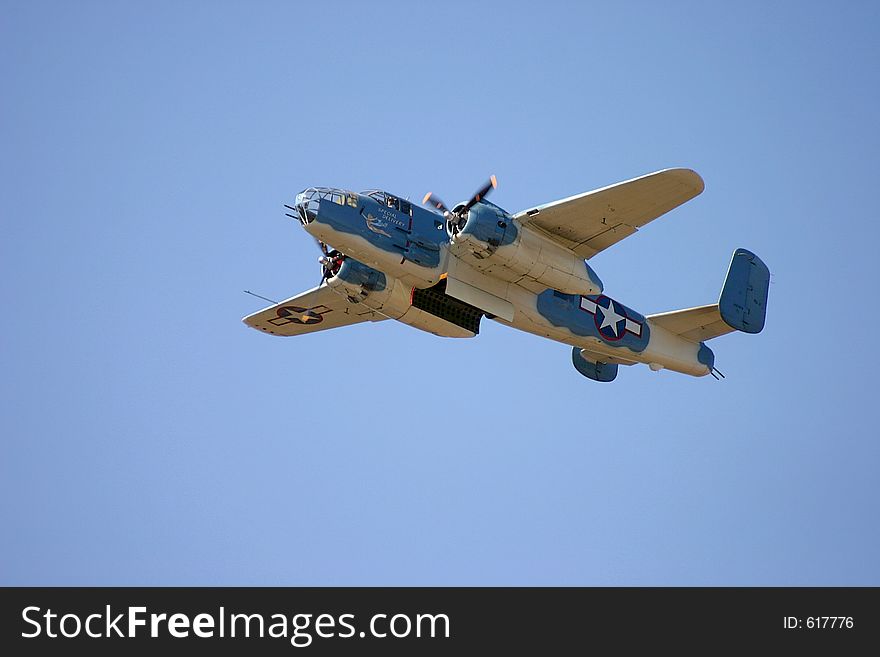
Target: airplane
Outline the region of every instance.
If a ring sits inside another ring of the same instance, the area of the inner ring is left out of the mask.
[[[468,200],[449,208],[432,192],[422,200],[431,210],[379,189],[356,193],[342,189],[313,187],[299,193],[287,214],[319,243],[322,280],[317,287],[242,318],[245,325],[274,336],[295,336],[369,321],[396,320],[439,336],[457,338],[476,337],[483,318],[571,346],[573,367],[583,376],[602,383],[615,380],[620,365],[647,364],[652,371],[666,369],[698,377],[710,374],[719,379],[714,354],[705,342],[730,332],[758,333],[764,328],[770,273],[760,257],[742,247],[734,250],[717,303],[645,316],[604,293],[604,285],[587,260],[704,191],[704,181],[693,169],[670,168],[511,214],[485,198],[498,184],[494,176]]]

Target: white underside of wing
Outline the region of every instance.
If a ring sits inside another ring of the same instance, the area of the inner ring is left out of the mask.
[[[634,233],[641,227],[701,193],[705,187],[702,178],[691,169],[676,168],[663,170],[589,192],[559,200],[518,213],[515,217],[527,228],[537,230],[587,259]]]
[[[360,304],[353,304],[327,286],[321,286],[287,299],[243,318],[243,322],[250,327],[272,335],[281,336],[296,336],[354,324],[366,321],[378,321],[386,318]]]

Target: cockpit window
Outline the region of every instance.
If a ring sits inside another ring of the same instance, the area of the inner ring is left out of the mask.
[[[386,205],[388,195],[384,191],[378,190],[367,190],[369,191],[360,192],[364,195],[368,196],[376,201],[381,205]]]
[[[297,203],[302,198],[310,198],[316,201],[321,200],[329,200],[337,204],[342,205],[348,204],[357,207],[357,195],[348,191],[339,189],[323,187],[313,187],[305,190],[297,196]],[[352,198],[354,199],[352,204]]]
[[[357,208],[358,204],[358,199],[357,195],[349,192],[346,196],[347,204],[351,207]]]
[[[401,199],[381,190],[369,190],[361,193],[375,200],[380,205],[384,207],[392,208],[410,216],[412,215],[412,207],[409,201]]]

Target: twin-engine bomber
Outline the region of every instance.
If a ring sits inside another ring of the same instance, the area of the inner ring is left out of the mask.
[[[497,184],[494,176],[468,200],[450,209],[431,192],[422,199],[433,211],[378,189],[359,193],[331,188],[309,188],[298,194],[288,214],[316,239],[320,248],[321,281],[317,287],[243,318],[246,325],[275,336],[293,336],[369,321],[394,319],[439,336],[461,338],[477,336],[483,317],[572,346],[572,365],[585,377],[605,383],[615,379],[620,365],[646,364],[653,370],[667,369],[695,376],[720,375],[707,341],[735,330],[757,334],[764,328],[770,273],[759,257],[745,249],[735,249],[717,303],[645,316],[604,293],[603,283],[587,261],[650,222],[703,192],[704,182],[692,169],[671,168],[512,214],[485,199]]]

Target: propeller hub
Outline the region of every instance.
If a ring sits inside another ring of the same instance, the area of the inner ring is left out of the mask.
[[[460,232],[466,225],[470,209],[475,205],[486,197],[493,189],[497,187],[497,179],[493,174],[488,181],[466,202],[458,204],[450,211],[443,201],[429,191],[423,198],[423,204],[429,204],[441,212],[446,219],[447,232],[451,238]]]

